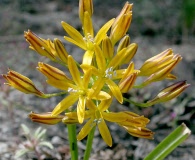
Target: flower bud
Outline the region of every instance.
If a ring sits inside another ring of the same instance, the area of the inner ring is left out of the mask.
[[[59,39],[55,38],[54,41],[54,46],[56,53],[57,57],[63,62],[66,64],[67,64],[67,61],[68,53],[65,48],[63,44]]]
[[[89,16],[91,17],[93,13],[93,5],[92,0],[80,0],[79,3],[79,17],[83,25],[84,19],[84,13],[87,12],[88,12]]]
[[[124,48],[126,48],[130,43],[130,39],[129,35],[124,36],[122,39],[121,39],[119,44],[117,48],[117,52],[118,52]]]
[[[128,64],[132,59],[136,53],[137,51],[138,45],[135,43],[133,43],[129,45],[128,44],[127,49],[124,56],[123,64],[127,63]]]
[[[105,58],[110,59],[113,57],[114,52],[114,48],[111,41],[109,37],[106,37],[106,38],[102,40],[102,50],[105,57]]]
[[[182,81],[178,82],[170,86],[169,86],[161,91],[160,92],[156,97],[146,103],[149,105],[152,105],[157,103],[166,102],[174,98],[175,98],[181,94],[186,88],[190,86],[190,84],[187,84],[186,81]]]
[[[154,73],[151,75],[142,83],[144,86],[149,84],[150,83],[157,81],[160,81],[164,79],[176,79],[176,76],[175,76],[171,74],[170,73],[179,62],[182,59],[180,55],[175,55],[172,62],[170,63],[166,66],[165,66],[155,73]]]
[[[117,17],[111,28],[111,32],[110,37],[113,45],[124,36],[129,28],[132,18],[132,13],[131,8],[132,10],[132,4],[130,4],[127,2],[124,6],[122,10],[118,16]]]
[[[39,61],[37,69],[48,78],[47,83],[57,88],[62,90],[66,90],[70,87],[70,83],[72,83],[72,81],[67,77],[65,73],[60,70],[59,69],[47,64],[40,62]]]
[[[133,86],[137,77],[137,73],[138,75],[137,71],[136,73],[134,73],[124,79],[119,85],[119,87],[122,93],[127,93]]]
[[[172,49],[168,49],[155,56],[151,58],[144,62],[144,63],[140,69],[139,77],[140,76],[150,76],[152,74],[157,72],[161,70],[167,66],[174,61],[178,61],[177,62],[175,65],[183,58],[181,56],[176,54],[176,55],[173,54]]]
[[[121,126],[125,129],[126,129],[127,132],[131,135],[136,137],[149,139],[153,139],[154,132],[153,132],[150,130],[144,127],[140,127],[126,126]]]
[[[43,93],[37,89],[32,81],[28,78],[22,75],[17,72],[10,70],[9,71],[7,75],[2,75],[4,79],[5,78],[6,79],[8,83],[4,83],[11,86],[27,94],[34,94],[38,96],[44,96],[44,93]]]
[[[29,30],[26,32],[24,32],[24,36],[29,44],[30,44],[29,48],[31,48],[31,49],[36,51],[38,53],[43,56],[45,56],[51,59],[51,60],[55,60],[55,56],[52,52],[50,48],[47,43],[49,43],[48,41],[43,39],[39,37],[34,33]]]
[[[34,122],[42,123],[44,124],[53,125],[58,123],[65,117],[61,115],[53,116],[51,114],[51,112],[50,112],[39,114],[32,112],[29,114],[29,118]]]

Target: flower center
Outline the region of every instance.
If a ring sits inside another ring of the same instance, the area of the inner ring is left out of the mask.
[[[89,50],[92,50],[94,46],[94,42],[95,44],[93,36],[89,33],[87,33],[87,35],[82,39],[85,41],[86,45]]]
[[[108,68],[105,72],[105,77],[111,79],[116,76],[116,71],[113,70],[113,67]]]

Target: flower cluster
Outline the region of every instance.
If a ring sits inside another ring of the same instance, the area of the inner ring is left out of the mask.
[[[68,53],[64,45],[59,39],[47,40],[39,37],[31,31],[24,32],[24,37],[29,44],[31,49],[55,62],[63,65],[69,71],[71,78],[62,71],[57,68],[43,62],[39,62],[37,68],[47,79],[48,84],[63,91],[55,94],[45,94],[37,89],[33,82],[26,77],[14,71],[9,70],[8,74],[2,76],[7,80],[7,84],[27,94],[33,94],[42,98],[46,98],[58,95],[66,95],[64,99],[56,105],[52,112],[44,113],[40,114],[32,112],[29,115],[32,121],[48,124],[55,124],[61,122],[68,124],[79,124],[86,123],[78,134],[77,139],[81,140],[86,137],[93,127],[97,126],[102,137],[108,146],[112,146],[112,139],[108,128],[105,121],[115,122],[126,130],[130,134],[137,137],[152,139],[154,133],[145,127],[149,123],[149,119],[129,111],[112,112],[111,104],[114,98],[122,104],[125,99],[122,93],[126,93],[135,88],[143,88],[157,81],[161,81],[165,79],[176,79],[176,76],[170,73],[174,68],[183,58],[179,55],[173,53],[172,49],[168,49],[157,55],[147,60],[139,69],[135,69],[132,59],[137,51],[138,45],[135,43],[130,43],[130,37],[126,34],[130,26],[132,18],[132,4],[126,3],[117,17],[110,20],[101,27],[95,35],[92,21],[93,9],[93,5],[92,0],[80,0],[79,5],[79,17],[81,21],[83,31],[83,35],[65,21],[61,23],[68,36],[64,36],[65,40],[81,48],[84,52],[81,65],[75,61],[73,57]],[[147,102],[142,106],[146,107],[158,103],[170,100],[176,97],[185,89],[190,85],[184,81],[180,81],[170,86],[163,90],[153,99]],[[144,81],[140,84],[135,84],[137,77],[143,77]]]

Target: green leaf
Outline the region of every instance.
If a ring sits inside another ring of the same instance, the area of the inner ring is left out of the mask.
[[[144,160],[162,160],[168,155],[179,145],[188,138],[191,133],[190,129],[183,123],[178,127],[162,141],[155,149],[146,156]]]
[[[45,135],[47,130],[45,129],[41,130],[40,131],[36,136],[37,139],[42,139]]]
[[[38,127],[40,128],[37,128],[34,134],[34,137],[37,138],[37,137],[41,131],[42,127]]]
[[[42,142],[41,142],[37,145],[41,146],[45,146],[51,149],[53,149],[54,148],[52,144],[50,142],[44,141]]]
[[[21,149],[17,151],[16,150],[15,157],[16,158],[18,158],[24,155],[28,152],[31,150],[29,150],[25,148],[26,149]]]
[[[21,127],[24,132],[24,134],[28,135],[29,133],[30,135],[30,130],[25,124],[21,124]]]

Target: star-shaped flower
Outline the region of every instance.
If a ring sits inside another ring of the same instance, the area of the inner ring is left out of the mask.
[[[112,146],[112,138],[109,130],[106,124],[105,120],[110,122],[114,122],[118,124],[124,128],[133,136],[145,138],[152,139],[154,133],[149,130],[150,129],[145,128],[146,124],[150,121],[148,119],[142,116],[140,116],[134,113],[126,111],[122,112],[115,113],[113,112],[109,112],[108,109],[112,101],[112,99],[107,99],[109,100],[102,100],[100,104],[96,106],[94,102],[90,100],[86,100],[86,105],[89,110],[85,110],[85,118],[83,119],[89,119],[83,127],[79,133],[77,137],[78,140],[81,140],[87,136],[93,127],[97,125],[100,133],[102,137],[108,146]],[[75,112],[70,112],[65,114],[65,119],[64,117],[62,121],[67,124],[71,124],[76,123],[78,122],[77,115]]]

